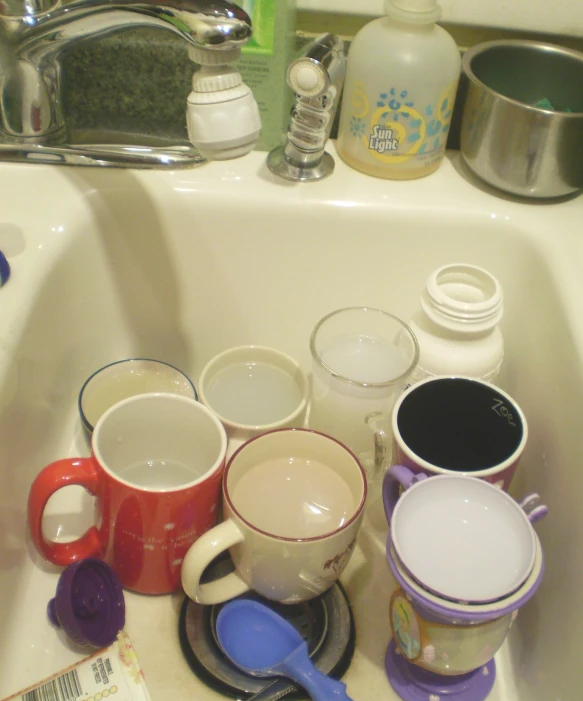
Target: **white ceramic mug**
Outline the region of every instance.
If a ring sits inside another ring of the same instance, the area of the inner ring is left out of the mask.
[[[199,379],[200,400],[218,417],[226,429],[229,440],[228,458],[247,440],[262,433],[283,427],[303,427],[308,399],[308,380],[298,363],[292,358],[279,350],[263,346],[245,345],[231,348],[213,357],[204,367]]]
[[[78,407],[82,423],[88,434],[92,432],[100,417],[113,405],[132,396],[148,393],[172,393],[198,400],[198,396],[194,385],[186,374],[174,366],[163,361],[146,358],[129,358],[110,363],[94,372],[83,384],[78,397]]]
[[[367,488],[364,472],[357,458],[343,445],[329,436],[306,429],[280,429],[255,437],[240,447],[228,463],[223,480],[223,522],[199,538],[184,558],[182,569],[182,584],[188,596],[200,604],[215,604],[235,597],[252,589],[266,598],[284,603],[294,603],[318,596],[334,584],[344,569],[353,551],[363,515]],[[216,556],[228,549],[236,571],[214,581],[201,584],[204,571]]]

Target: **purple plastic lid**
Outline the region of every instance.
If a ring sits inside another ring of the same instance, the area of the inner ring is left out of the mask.
[[[49,601],[47,609],[48,617],[53,624],[61,628],[74,643],[82,647],[103,648],[113,643],[125,623],[125,603],[122,588],[116,576],[106,563],[96,558],[88,558],[68,566],[62,573],[58,581],[55,597]]]

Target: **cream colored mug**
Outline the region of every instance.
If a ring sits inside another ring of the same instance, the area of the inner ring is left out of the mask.
[[[320,595],[336,582],[351,557],[362,521],[367,490],[365,474],[357,458],[343,445],[331,437],[311,430],[290,428],[272,431],[253,438],[238,449],[229,461],[223,480],[223,522],[200,537],[186,555],[182,567],[182,583],[187,596],[201,604],[217,604],[252,590],[269,599],[285,603],[296,603]],[[229,550],[235,570],[222,578],[206,583],[201,582],[205,570],[218,555]]]

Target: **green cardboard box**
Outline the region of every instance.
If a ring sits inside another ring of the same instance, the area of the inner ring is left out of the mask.
[[[243,0],[238,3],[252,18],[253,28],[253,37],[243,49],[238,68],[244,81],[252,90],[259,107],[262,121],[262,130],[255,149],[269,151],[279,145],[285,140],[293,97],[285,79],[287,67],[295,55],[296,0]]]

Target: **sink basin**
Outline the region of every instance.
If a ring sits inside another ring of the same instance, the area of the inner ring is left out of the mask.
[[[210,357],[231,346],[253,343],[278,347],[310,370],[308,340],[313,325],[326,313],[344,306],[378,306],[407,320],[416,308],[427,274],[448,262],[466,262],[486,268],[501,281],[506,312],[501,325],[507,351],[498,383],[520,403],[529,421],[529,442],[512,488],[513,496],[539,491],[550,513],[537,527],[546,557],[546,575],[536,597],[522,610],[496,660],[498,671],[491,701],[572,701],[579,698],[583,649],[583,607],[578,605],[583,581],[583,480],[580,418],[583,414],[583,275],[583,198],[538,204],[499,195],[472,179],[457,153],[450,153],[437,173],[418,181],[392,182],[373,179],[348,169],[337,157],[334,175],[318,183],[299,185],[277,180],[265,167],[265,153],[252,153],[242,159],[167,172],[2,164],[0,170],[2,201],[0,244],[12,265],[12,276],[0,292],[0,598],[0,699],[63,669],[82,657],[47,620],[46,604],[53,595],[60,570],[39,559],[27,536],[25,511],[29,485],[40,468],[57,458],[89,453],[75,404],[79,388],[93,370],[117,359],[133,356],[157,357],[182,369],[195,380]],[[344,679],[353,699],[397,699],[384,673],[384,653],[390,637],[388,598],[395,585],[383,552],[387,526],[369,517],[343,580],[354,609],[357,637],[355,657]],[[221,698],[192,674],[180,651],[176,625],[183,595],[147,597],[126,592],[128,633],[134,644],[153,700],[208,701]],[[70,537],[85,529],[91,506],[89,496],[70,486],[54,499],[44,527],[53,536]]]

